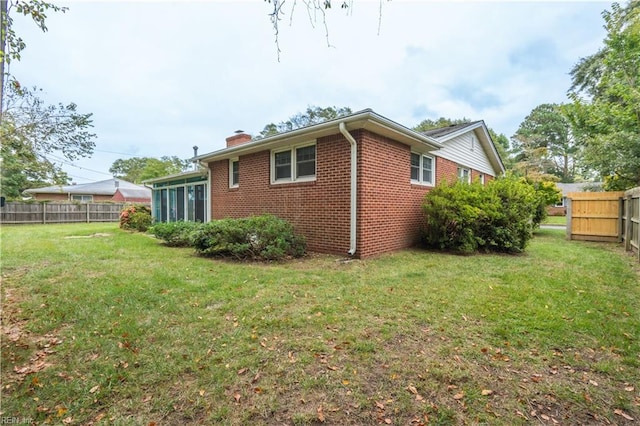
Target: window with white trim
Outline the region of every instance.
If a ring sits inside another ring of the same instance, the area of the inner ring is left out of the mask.
[[[299,145],[282,150],[272,151],[271,156],[271,179],[272,183],[278,183],[315,180],[316,176],[316,143],[311,144]]]
[[[231,188],[235,188],[239,186],[239,158],[229,159],[229,187]]]
[[[469,183],[471,182],[471,176],[470,169],[462,167],[458,167],[457,170],[458,175],[458,179],[462,182]]]
[[[93,195],[82,195],[72,194],[71,197],[71,201],[74,201],[84,203],[93,202]]]
[[[414,183],[418,183],[428,185],[433,185],[435,173],[434,172],[435,161],[433,157],[417,153],[411,152],[411,181]]]

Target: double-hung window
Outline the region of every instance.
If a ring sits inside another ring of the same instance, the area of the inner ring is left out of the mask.
[[[237,188],[239,185],[239,160],[240,159],[237,158],[229,160],[229,187],[232,188]]]
[[[73,201],[84,203],[88,203],[93,202],[93,195],[80,195],[72,194],[71,199]]]
[[[433,185],[435,176],[434,170],[435,162],[433,157],[416,153],[411,153],[411,182],[429,185]]]
[[[469,169],[467,168],[462,167],[458,167],[457,171],[458,175],[458,179],[462,182],[467,183],[471,183],[471,174]]]
[[[272,169],[271,177],[272,183],[278,183],[315,180],[316,174],[316,144],[310,144],[294,146],[283,150],[272,151],[271,159]]]

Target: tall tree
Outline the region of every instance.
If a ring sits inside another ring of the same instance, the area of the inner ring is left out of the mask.
[[[26,44],[22,38],[18,36],[13,28],[13,20],[10,14],[13,11],[20,15],[31,17],[34,22],[43,32],[47,32],[46,19],[46,12],[50,10],[56,12],[60,11],[64,13],[68,8],[58,6],[52,3],[39,0],[0,0],[0,105],[4,113],[4,109],[5,78],[8,74],[8,66],[12,60],[19,60],[21,56],[21,52],[26,48]],[[2,120],[2,114],[0,114],[0,123]]]
[[[569,122],[561,111],[561,106],[556,104],[541,104],[533,109],[520,125],[514,136],[514,152],[522,161],[531,161],[537,153],[540,157],[538,163],[542,168],[541,172],[557,176],[563,182],[573,182],[575,178],[579,148],[574,139]]]
[[[88,130],[92,127],[91,114],[82,114],[77,111],[77,105],[73,103],[66,105],[46,105],[38,96],[39,89],[23,89],[15,79],[7,85],[5,118],[0,125],[0,147],[3,162],[2,177],[3,184],[2,191],[5,196],[17,197],[23,190],[36,185],[49,184],[65,184],[69,178],[62,170],[58,162],[65,162],[92,155],[95,135]]]
[[[617,3],[612,4],[611,10],[602,12],[607,32],[603,48],[595,54],[581,60],[571,71],[572,83],[569,93],[573,103],[563,108],[577,136],[584,145],[584,161],[600,172],[605,181],[605,188],[610,189],[624,189],[640,185],[640,100],[640,1],[633,0],[624,7]]]
[[[298,113],[290,117],[287,121],[283,121],[277,124],[273,123],[268,123],[255,139],[260,139],[311,125],[320,123],[348,115],[353,113],[349,107],[344,107],[338,108],[334,106],[322,108],[317,106],[308,106],[305,112]]]
[[[436,120],[428,119],[423,120],[418,124],[411,129],[420,132],[424,132],[433,129],[468,123],[469,123],[473,120],[464,117],[460,119],[454,119],[441,117]]]
[[[109,170],[114,176],[133,183],[140,183],[145,180],[179,173],[185,171],[192,163],[188,160],[183,160],[175,156],[164,156],[160,158],[146,157],[135,157],[128,159],[119,159],[114,162]]]

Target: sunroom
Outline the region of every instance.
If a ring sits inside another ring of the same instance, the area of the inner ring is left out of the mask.
[[[206,170],[197,170],[148,180],[144,182],[152,187],[152,215],[155,222],[165,222],[188,221],[206,222],[209,216],[208,211],[208,175]]]

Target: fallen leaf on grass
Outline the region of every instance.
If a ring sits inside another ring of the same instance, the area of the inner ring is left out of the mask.
[[[243,368],[239,370],[238,370],[237,374],[240,375],[244,374],[248,369],[247,368]]]
[[[492,395],[494,392],[492,390],[488,389],[484,389],[481,391],[481,395],[485,396]]]
[[[89,392],[92,394],[98,391],[99,389],[99,385],[96,385],[90,389]]]
[[[410,385],[409,385],[407,389],[410,392],[415,395],[416,394],[418,393],[416,388],[414,386]]]
[[[389,418],[385,418],[384,421],[386,424],[391,424],[392,422],[393,421]]]
[[[385,408],[384,404],[381,402],[376,401],[375,403],[376,407],[382,410],[386,409]]]
[[[634,421],[634,418],[629,415],[623,411],[619,409],[615,409],[614,412],[615,414],[620,416],[630,421]]]
[[[73,418],[72,417],[68,417],[62,420],[63,424],[71,424],[73,422]]]
[[[627,386],[623,389],[628,392],[633,392],[635,390],[634,386]]]
[[[200,391],[199,389],[199,394],[200,396],[204,396],[205,392],[205,390],[201,389]]]
[[[453,397],[454,399],[459,400],[463,398],[464,396],[464,392],[460,392],[456,394]]]
[[[241,395],[239,393],[235,393],[233,396],[235,401],[237,402],[235,403],[239,403],[240,399],[241,399]]]
[[[321,422],[325,422],[325,417],[323,412],[323,408],[324,407],[320,406],[317,408],[317,412],[318,420]]]

